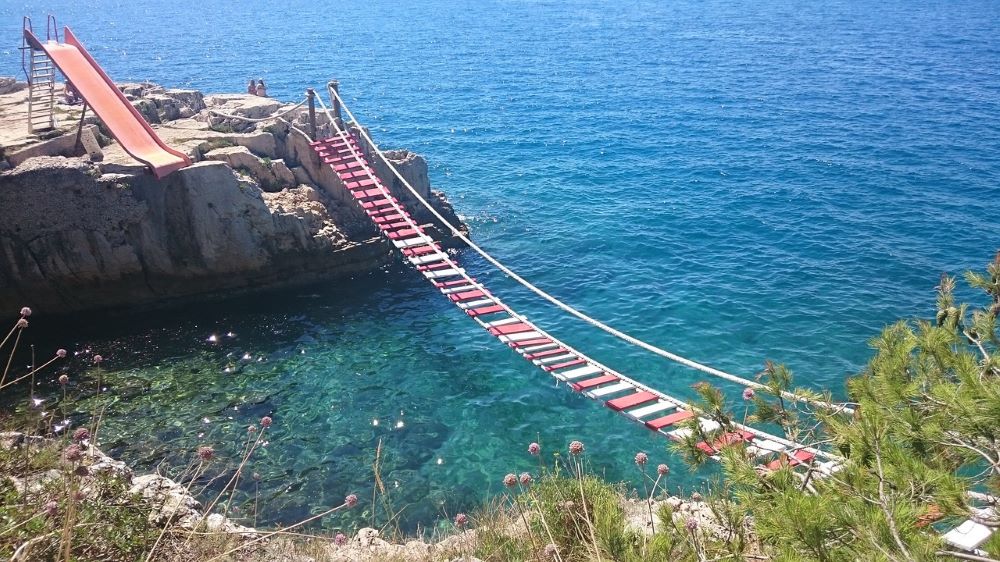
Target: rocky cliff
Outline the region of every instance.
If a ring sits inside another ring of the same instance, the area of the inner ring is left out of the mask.
[[[82,142],[77,143],[75,129],[60,137],[9,144],[2,154],[7,170],[0,174],[0,309],[27,305],[50,312],[63,313],[102,308],[151,305],[350,276],[384,265],[393,259],[392,249],[359,212],[338,177],[316,157],[303,130],[304,110],[278,116],[290,108],[270,99],[247,96],[203,96],[198,92],[165,90],[154,85],[135,85],[122,88],[167,143],[190,154],[197,163],[158,181],[102,133],[98,120],[83,129]],[[406,151],[394,151],[391,156],[403,175],[453,223],[459,222],[442,194],[430,190],[424,159]],[[401,201],[414,201],[398,182],[388,182]],[[420,221],[432,222],[428,211],[413,213]],[[228,115],[267,120],[254,124]],[[16,101],[0,99],[3,107],[16,107]],[[377,169],[388,179],[387,167]],[[69,107],[67,123],[75,117]]]

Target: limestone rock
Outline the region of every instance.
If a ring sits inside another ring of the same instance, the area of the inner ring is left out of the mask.
[[[168,478],[153,474],[139,476],[133,479],[130,493],[139,496],[150,503],[154,507],[149,516],[150,523],[161,526],[171,523],[191,526],[200,516],[201,503],[190,495],[184,487]]]
[[[0,78],[0,95],[16,92],[21,90],[27,88],[27,84],[22,82],[17,81],[16,77],[4,76]]]

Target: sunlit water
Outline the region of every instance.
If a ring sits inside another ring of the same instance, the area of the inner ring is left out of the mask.
[[[293,0],[271,7],[250,0],[149,6],[145,3],[91,0],[5,3],[0,7],[0,75],[18,72],[20,15],[52,10],[79,35],[112,77],[215,91],[240,91],[249,78],[266,77],[273,95],[290,101],[336,77],[350,103],[384,146],[410,148],[428,157],[433,185],[447,192],[481,245],[550,292],[641,338],[731,372],[753,375],[766,357],[789,364],[804,384],[841,393],[845,376],[857,372],[869,354],[866,341],[895,318],[930,314],[938,276],[984,265],[1000,245],[995,219],[1000,213],[1000,4],[989,1],[802,4],[798,2],[478,2],[459,8],[448,2],[342,2],[330,5]],[[576,438],[585,442],[594,468],[614,479],[638,480],[632,457],[639,449],[675,466],[670,486],[692,487],[711,473],[686,473],[661,439],[560,387],[481,331],[410,271],[400,267],[352,281],[123,319],[89,315],[57,327],[33,317],[39,349],[61,346],[104,354],[108,389],[103,441],[114,454],[145,471],[162,462],[182,468],[198,444],[213,444],[221,456],[212,470],[233,469],[248,425],[269,413],[276,420],[249,471],[260,474],[260,522],[293,521],[337,503],[350,491],[371,498],[373,455],[380,440],[385,454],[383,476],[408,529],[469,508],[500,490],[502,474],[536,467],[524,448],[538,438],[549,453]],[[615,341],[533,299],[467,251],[461,258],[513,305],[568,342],[658,388],[688,398],[697,375]],[[69,364],[73,394],[94,385],[83,354]],[[50,379],[37,391],[51,402],[60,394]],[[256,484],[247,479],[239,501],[253,501]]]

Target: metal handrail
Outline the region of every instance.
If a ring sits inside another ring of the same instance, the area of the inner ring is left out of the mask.
[[[33,33],[33,29],[30,16],[23,16],[22,46],[20,47],[22,60],[22,71],[24,72],[27,81],[30,85],[32,81],[26,60],[26,53],[31,52],[31,46],[28,44],[27,39],[23,31],[28,31]]]
[[[48,41],[53,41],[53,37],[56,42],[59,42],[59,33],[58,28],[54,14],[48,14],[47,19],[47,23],[46,36]]]

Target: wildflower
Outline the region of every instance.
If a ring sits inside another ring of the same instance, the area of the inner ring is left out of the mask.
[[[268,428],[272,423],[272,418],[269,416],[263,416],[260,421],[260,425],[264,428]]]
[[[645,466],[648,460],[647,454],[643,452],[638,452],[635,456],[635,462],[638,466],[643,467]]]
[[[578,441],[572,441],[569,446],[569,451],[573,456],[581,454],[584,450],[584,446],[582,442]]]
[[[464,513],[458,513],[455,517],[454,522],[456,526],[460,528],[466,526],[468,522],[468,516]]]
[[[77,444],[70,444],[64,451],[63,455],[65,459],[71,462],[75,462],[81,460],[83,457],[83,451],[81,447]]]
[[[691,501],[695,502],[699,502],[703,499],[702,495],[698,492],[694,492],[691,496]]]
[[[59,511],[57,502],[53,500],[49,500],[43,507],[43,511],[47,516],[52,517],[56,517]]]
[[[334,542],[337,546],[341,546],[345,545],[347,541],[347,537],[342,532],[338,532],[334,537]]]
[[[86,497],[85,493],[81,490],[78,490],[71,494],[71,498],[75,501],[79,502],[84,500]]]
[[[255,433],[257,430],[256,426],[251,424],[247,429],[248,433]]]
[[[548,543],[544,548],[543,553],[547,560],[556,560],[558,553],[558,547],[553,543]]]
[[[526,487],[531,485],[532,481],[533,481],[532,476],[527,472],[525,472],[520,475],[519,480],[521,485]]]
[[[98,354],[93,356],[93,362],[96,364],[100,364],[103,360],[103,359],[102,355]]]
[[[32,310],[28,307],[23,307],[20,311],[21,316],[26,318],[32,314]]]
[[[75,475],[82,477],[90,476],[90,471],[88,467],[81,465],[74,470]]]
[[[72,436],[73,441],[82,442],[90,438],[90,433],[88,429],[84,427],[80,427],[75,430]]]
[[[531,455],[535,456],[539,455],[540,451],[540,445],[536,442],[532,442],[528,447],[528,451]]]
[[[252,479],[259,482],[261,478],[260,474],[256,472],[255,471],[252,475]]]
[[[693,517],[686,519],[685,525],[688,531],[693,533],[698,529],[699,525],[698,520]]]
[[[664,464],[659,464],[657,468],[657,472],[659,476],[665,476],[669,473],[669,469],[668,465]]]
[[[350,494],[345,497],[345,503],[349,509],[353,507],[358,504],[358,497],[354,494]]]
[[[27,328],[29,324],[27,320],[23,318],[20,318],[16,323],[16,327],[22,329]]]
[[[198,457],[203,461],[207,461],[211,460],[214,456],[214,449],[210,446],[200,446],[197,451]]]
[[[518,480],[515,474],[511,473],[505,476],[503,480],[503,484],[508,488],[512,488],[517,485]]]
[[[742,396],[743,400],[748,401],[753,399],[755,395],[754,389],[748,387],[743,390]]]
[[[69,378],[67,374],[62,374],[59,378],[58,380],[60,384],[61,385],[65,386],[69,382]]]
[[[55,355],[59,358],[65,358],[67,355],[67,350],[63,349],[58,349]]]

